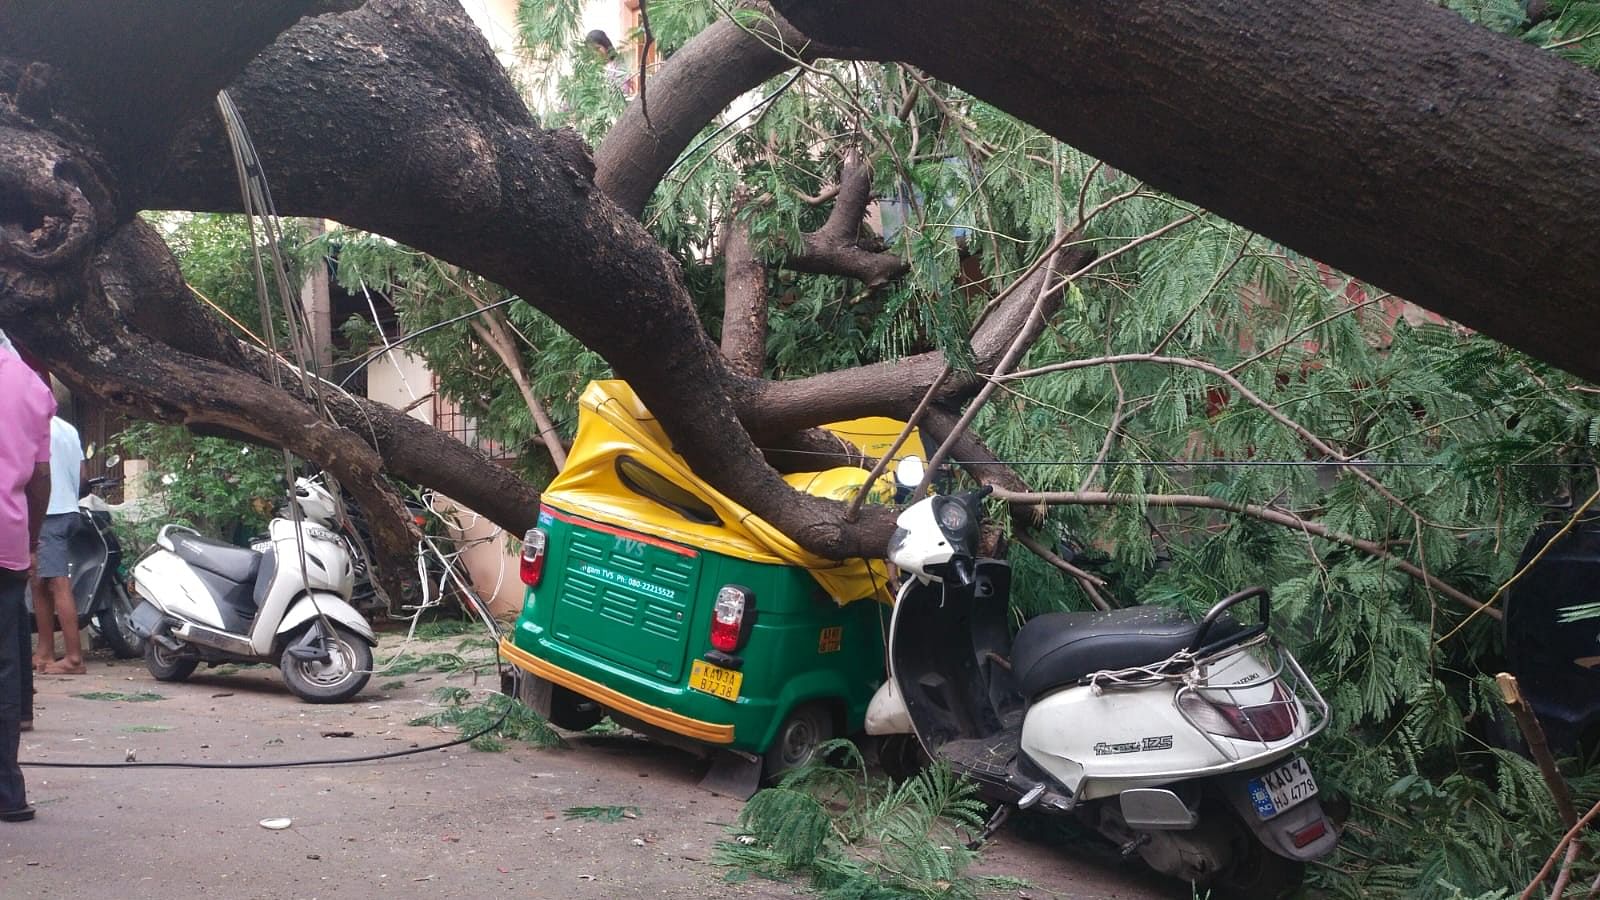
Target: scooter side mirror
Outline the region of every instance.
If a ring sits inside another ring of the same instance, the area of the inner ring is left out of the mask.
[[[913,489],[921,484],[926,474],[926,467],[924,462],[919,456],[911,455],[900,460],[896,466],[895,473],[895,481],[901,488]]]
[[[94,458],[97,451],[97,446],[94,442],[90,442],[84,450],[84,456],[85,460]]]
[[[112,469],[119,465],[122,461],[120,455],[114,453],[106,457],[104,465],[108,469]]]

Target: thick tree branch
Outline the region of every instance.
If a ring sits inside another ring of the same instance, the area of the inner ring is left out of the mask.
[[[1600,319],[1593,315],[1593,284],[1600,283],[1600,258],[1589,238],[1600,231],[1600,172],[1600,80],[1564,59],[1469,23],[1453,12],[1424,1],[1330,7],[1257,0],[1225,4],[1173,4],[1150,0],[1103,4],[1065,4],[1052,0],[1016,0],[975,15],[960,0],[773,0],[773,6],[806,34],[824,41],[848,40],[881,58],[909,62],[1178,197],[1194,202],[1262,234],[1586,378],[1600,379]],[[1530,159],[1564,177],[1528,182]],[[1485,196],[1512,197],[1486,215]],[[1317,109],[1315,117],[1284,116],[1287,109]]]
[[[782,265],[793,271],[853,278],[861,281],[869,288],[880,287],[909,271],[909,263],[897,254],[865,245],[862,236],[864,216],[873,197],[871,190],[872,172],[870,164],[853,153],[844,161],[834,206],[823,226],[803,236],[802,250],[785,258]]]
[[[212,0],[201,15],[213,26],[197,38],[195,4],[186,0],[156,0],[140,3],[107,3],[102,0],[51,0],[0,4],[0,57],[34,61],[23,80],[33,102],[23,104],[40,125],[58,114],[72,121],[73,136],[95,146],[131,199],[158,176],[174,134],[183,123],[210,107],[216,93],[232,81],[251,59],[301,17],[356,7],[360,0],[287,0],[278,3],[255,0]],[[121,204],[118,224],[137,210],[137,205]]]
[[[768,312],[767,269],[752,247],[749,220],[745,214],[751,203],[748,190],[736,192],[734,206],[723,227],[724,293],[724,313],[722,321],[721,351],[733,373],[748,377],[761,377],[765,367]]]
[[[739,3],[740,23],[723,17],[701,32],[665,61],[651,79],[651,115],[647,122],[643,102],[631,103],[595,152],[596,184],[627,213],[639,218],[664,174],[706,125],[742,95],[795,65],[790,58],[857,58],[849,48],[819,45],[797,32],[762,2]]]
[[[250,125],[281,213],[327,217],[387,235],[497,282],[539,308],[586,345],[601,351],[655,413],[685,459],[717,487],[817,553],[834,558],[879,554],[893,528],[891,516],[874,512],[872,521],[846,527],[839,504],[797,494],[763,461],[722,389],[732,378],[702,327],[676,264],[642,227],[595,188],[591,160],[572,133],[539,130],[465,12],[446,0],[371,0],[354,13],[303,21],[258,58],[229,89]],[[178,207],[234,210],[238,203],[217,126],[208,118],[194,122],[178,159],[156,195]],[[305,117],[300,108],[307,95],[348,115]],[[374,140],[385,133],[404,139]]]

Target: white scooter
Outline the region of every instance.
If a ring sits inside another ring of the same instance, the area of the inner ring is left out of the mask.
[[[1335,825],[1323,812],[1310,768],[1292,752],[1327,724],[1327,706],[1292,656],[1267,633],[1271,604],[1265,588],[1246,590],[1218,602],[1199,623],[1171,609],[1145,606],[1102,612],[1053,613],[1030,619],[1012,639],[1008,628],[1009,565],[975,556],[987,489],[924,499],[900,514],[889,557],[907,575],[893,613],[888,650],[890,678],[868,706],[867,733],[883,736],[886,760],[914,734],[923,752],[979,783],[999,806],[984,837],[994,832],[1013,808],[1074,815],[1163,874],[1208,886],[1216,897],[1278,898],[1292,892],[1302,881],[1305,863],[1331,852],[1337,840]],[[1259,599],[1260,623],[1245,626],[1228,611],[1251,598]]]
[[[335,499],[315,478],[298,478],[293,499],[301,514],[301,524],[284,515],[270,522],[268,539],[249,549],[202,537],[191,529],[171,524],[162,527],[156,543],[133,567],[133,582],[142,602],[133,613],[133,626],[146,640],[145,658],[150,672],[160,681],[183,681],[202,663],[265,662],[278,664],[292,693],[313,703],[343,702],[355,696],[369,681],[376,638],[368,622],[349,604],[354,572],[347,543],[334,529]]]

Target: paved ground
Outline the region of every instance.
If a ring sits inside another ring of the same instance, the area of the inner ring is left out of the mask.
[[[731,885],[712,860],[714,845],[740,806],[696,787],[705,766],[690,756],[625,734],[573,737],[570,749],[480,753],[461,747],[381,762],[296,769],[238,771],[27,768],[30,797],[40,812],[36,822],[0,826],[0,897],[11,898],[336,898],[518,895],[557,898],[779,898],[805,893],[796,886],[756,880]],[[431,709],[432,690],[447,683],[489,690],[492,679],[432,672],[373,679],[372,686],[350,705],[304,705],[287,693],[273,669],[201,670],[186,684],[157,684],[140,664],[95,658],[87,676],[40,678],[35,731],[23,737],[24,762],[164,761],[263,762],[358,755],[441,742],[446,734],[405,723]],[[982,871],[1026,878],[1033,887],[1003,896],[1082,898],[1188,898],[1189,891],[1098,857],[1035,844],[1004,832],[986,855]],[[565,808],[637,805],[640,817],[607,823],[566,820]],[[161,695],[160,700],[88,699],[92,693]],[[291,828],[271,832],[258,823],[268,817],[289,817]]]

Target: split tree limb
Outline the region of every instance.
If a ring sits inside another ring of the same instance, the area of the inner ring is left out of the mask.
[[[1521,694],[1517,678],[1510,673],[1502,672],[1495,676],[1503,700],[1511,712],[1529,747],[1551,794],[1563,824],[1570,829],[1577,824],[1578,816],[1569,787],[1550,750],[1543,728]]]

